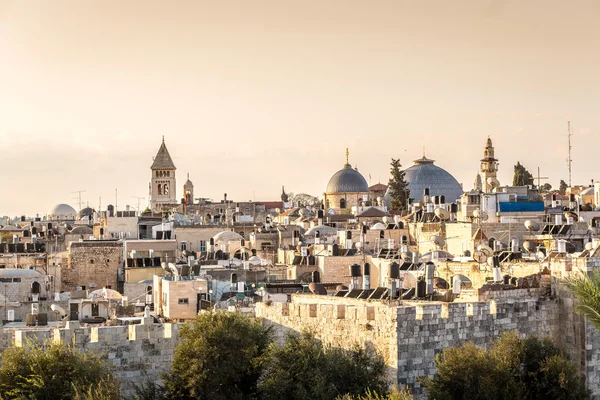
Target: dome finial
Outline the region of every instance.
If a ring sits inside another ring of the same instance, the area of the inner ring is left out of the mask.
[[[164,143],[165,142],[164,137],[164,135],[162,135],[162,143]]]
[[[427,158],[425,156],[425,146],[423,146],[423,158]]]
[[[349,162],[349,151],[347,147],[346,149],[346,165],[350,165]]]
[[[187,178],[189,181],[189,171],[187,174]]]

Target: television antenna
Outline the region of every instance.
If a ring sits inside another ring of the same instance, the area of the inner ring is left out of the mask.
[[[132,196],[132,198],[137,199],[137,210],[139,214],[140,212],[140,200],[144,200],[146,198],[144,197]]]
[[[82,207],[82,202],[81,193],[83,193],[87,191],[85,190],[78,190],[80,191],[75,191],[71,193],[73,194],[77,194],[77,196],[73,199],[78,201],[79,211],[81,211]]]
[[[571,148],[572,150],[571,141],[571,136],[574,136],[571,132],[571,130],[570,121],[568,121],[568,157],[567,161],[568,167],[568,175],[569,187],[571,187],[572,183],[571,179],[572,165]]]

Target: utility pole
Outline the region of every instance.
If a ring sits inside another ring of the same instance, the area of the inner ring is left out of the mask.
[[[81,193],[83,193],[87,191],[85,190],[81,190],[79,191],[75,191],[71,193],[76,194],[77,194],[76,198],[74,199],[78,201],[79,210],[80,212],[82,208],[82,204]]]
[[[568,165],[568,175],[569,187],[573,186],[572,185],[571,176],[572,169],[571,144],[571,138],[572,134],[571,132],[570,121],[568,121],[568,157],[567,161]]]

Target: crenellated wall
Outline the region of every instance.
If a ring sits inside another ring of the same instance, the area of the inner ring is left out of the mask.
[[[81,350],[88,350],[113,364],[123,384],[124,394],[128,395],[134,392],[133,382],[140,385],[146,377],[154,382],[160,380],[160,374],[170,368],[175,348],[178,342],[179,324],[152,324],[148,319],[147,323],[126,326],[80,327],[77,322],[69,321],[66,328],[18,330],[14,331],[8,330],[0,331],[0,346],[4,348],[13,344],[18,347],[25,346],[29,343],[62,342],[74,345]]]
[[[280,342],[286,332],[310,329],[325,342],[332,345],[347,348],[352,345],[373,346],[382,354],[389,369],[390,381],[410,385],[418,396],[423,394],[416,378],[422,376],[433,376],[435,372],[434,357],[446,348],[463,344],[469,341],[483,347],[490,345],[501,332],[516,331],[523,337],[530,335],[549,336],[560,342],[559,333],[559,313],[558,300],[528,297],[517,299],[506,298],[496,301],[462,303],[394,302],[390,304],[361,300],[309,295],[293,295],[291,303],[257,304],[256,311],[257,317],[262,317],[266,323],[273,326]]]

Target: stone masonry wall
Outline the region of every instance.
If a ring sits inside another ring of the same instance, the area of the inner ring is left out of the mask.
[[[127,326],[105,327],[81,327],[76,323],[70,322],[71,327],[62,329],[33,329],[12,331],[8,330],[0,331],[0,346],[5,347],[13,344],[18,347],[25,346],[32,341],[40,343],[51,341],[73,344],[81,350],[88,350],[100,356],[115,366],[117,374],[121,379],[125,396],[134,393],[133,383],[140,385],[146,377],[154,382],[160,380],[160,374],[169,369],[173,358],[174,350],[178,342],[179,324],[140,324]]]
[[[423,376],[433,376],[435,372],[434,359],[444,349],[471,341],[480,346],[487,346],[503,332],[516,331],[523,337],[529,335],[550,336],[558,340],[558,304],[556,300],[542,300],[527,298],[517,300],[509,299],[499,301],[464,303],[405,302],[400,305],[396,302],[389,305],[384,303],[342,298],[300,295],[292,295],[292,303],[267,305],[262,303],[258,304],[256,310],[257,317],[263,317],[265,322],[274,327],[280,341],[286,332],[309,328],[326,343],[346,348],[353,343],[363,346],[372,345],[382,354],[388,367],[391,382],[411,386],[417,396],[424,395],[416,377]]]

